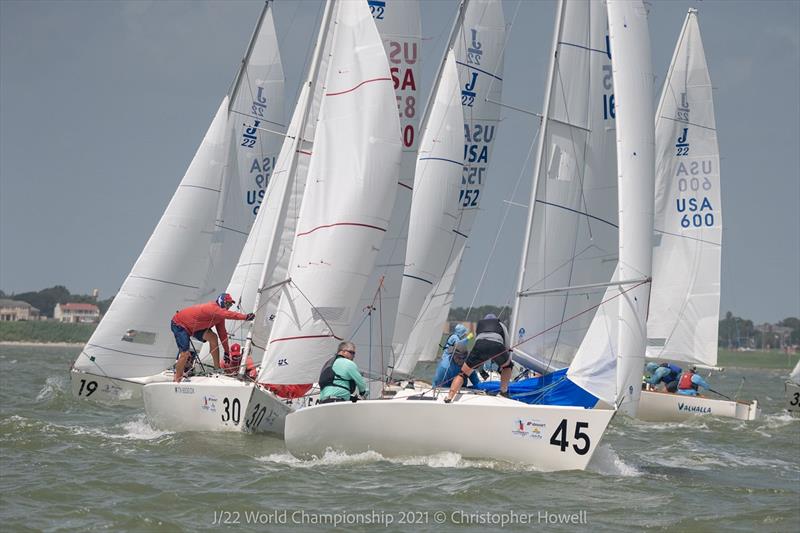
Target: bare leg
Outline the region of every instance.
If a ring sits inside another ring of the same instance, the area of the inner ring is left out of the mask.
[[[448,393],[448,400],[452,400],[459,391],[465,381],[463,375],[469,375],[473,370],[465,363],[461,366],[461,371],[453,380],[450,389]]]
[[[508,384],[509,384],[512,372],[512,366],[507,367],[502,369],[500,373],[501,377],[500,392],[508,392]]]
[[[180,354],[175,366],[174,382],[180,382],[183,376],[184,368],[187,362],[190,352],[188,351],[184,351],[179,353]]]
[[[219,348],[218,337],[214,332],[210,330],[206,330],[203,337],[204,341],[209,342],[210,346],[210,353],[213,360],[214,368],[220,369],[219,358]]]

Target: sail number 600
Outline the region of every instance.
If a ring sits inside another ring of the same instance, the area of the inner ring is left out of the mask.
[[[591,444],[589,436],[581,430],[589,428],[588,422],[577,422],[575,427],[574,440],[583,441],[583,447],[576,444],[572,445],[573,450],[579,455],[585,455],[589,451]],[[565,452],[569,445],[567,438],[567,426],[568,424],[566,419],[562,419],[556,430],[550,438],[550,445],[559,446],[561,451]]]

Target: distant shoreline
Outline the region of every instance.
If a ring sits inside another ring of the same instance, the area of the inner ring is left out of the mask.
[[[34,347],[38,346],[59,347],[82,347],[86,343],[78,342],[47,342],[25,341],[0,341],[0,346],[19,346]]]

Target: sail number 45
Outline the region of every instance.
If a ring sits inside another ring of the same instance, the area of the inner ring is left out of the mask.
[[[577,441],[582,441],[583,445],[573,444],[571,448],[579,455],[585,455],[589,450],[591,446],[590,436],[581,430],[589,428],[588,422],[577,422],[575,427],[574,438]],[[566,419],[562,419],[556,430],[550,438],[550,444],[559,447],[562,452],[566,451],[570,444],[567,438],[567,431],[568,423]]]

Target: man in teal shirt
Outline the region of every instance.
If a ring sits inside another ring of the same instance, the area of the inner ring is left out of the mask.
[[[356,353],[355,346],[352,342],[344,341],[339,344],[336,355],[324,365],[320,375],[319,382],[321,389],[319,403],[326,403],[350,400],[355,394],[356,389],[363,397],[367,390],[366,383],[353,360]]]

